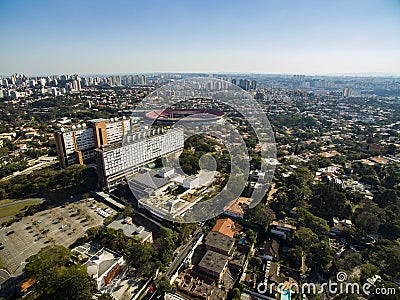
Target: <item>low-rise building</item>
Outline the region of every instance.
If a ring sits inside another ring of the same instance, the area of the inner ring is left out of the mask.
[[[236,234],[238,230],[238,226],[236,225],[234,221],[229,218],[225,218],[223,219],[219,219],[217,220],[215,225],[212,229],[211,231],[213,232],[217,232],[226,236],[233,238],[235,234]]]
[[[116,220],[109,224],[107,227],[112,228],[116,230],[122,230],[125,236],[139,240],[141,243],[148,242],[152,243],[153,239],[152,232],[144,227],[139,225],[134,224],[134,223],[131,217],[126,217],[128,218]]]
[[[218,232],[214,232],[212,231],[206,236],[205,241],[205,246],[207,250],[211,250],[219,253],[225,255],[229,256],[233,253],[235,246],[235,239],[225,235]]]
[[[200,179],[196,176],[193,175],[188,177],[183,180],[182,186],[187,189],[191,189],[198,188],[200,185]]]
[[[103,248],[102,248],[83,265],[86,267],[88,274],[93,276],[96,281],[97,289],[100,290],[111,282],[120,271],[121,267],[124,263],[123,256],[113,251]]]
[[[218,282],[221,281],[222,278],[228,264],[229,257],[225,255],[212,251],[208,250],[200,262],[198,266],[200,271],[204,272],[205,273],[213,278]]]
[[[201,300],[211,299],[213,292],[215,288],[215,282],[203,278],[199,278],[196,274],[186,273],[178,283],[178,289],[179,291],[196,299],[203,299]],[[171,298],[175,300],[177,298]],[[168,299],[168,297],[165,298]]]
[[[279,250],[280,246],[278,242],[276,240],[272,239],[272,240],[265,241],[258,250],[258,255],[259,257],[264,259],[273,261],[274,260],[279,260]]]
[[[245,211],[249,206],[252,200],[252,198],[240,197],[238,197],[234,202],[224,208],[224,214],[232,217],[239,218],[244,218]]]

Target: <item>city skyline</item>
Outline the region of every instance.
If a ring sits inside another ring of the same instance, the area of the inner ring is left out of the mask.
[[[172,2],[154,1],[150,4],[138,1],[121,1],[117,4],[111,4],[105,1],[60,3],[47,1],[38,2],[1,2],[0,7],[0,25],[7,30],[0,32],[0,37],[6,46],[0,50],[0,74],[22,73],[29,76],[70,73],[87,74],[115,74],[169,72],[180,73],[242,73],[323,75],[346,74],[371,74],[400,75],[400,38],[398,34],[400,27],[400,5],[399,1],[339,1],[334,2],[318,1],[297,2],[283,1],[219,2],[204,1],[200,3],[177,1]]]

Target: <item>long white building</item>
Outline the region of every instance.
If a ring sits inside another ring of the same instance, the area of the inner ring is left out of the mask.
[[[176,153],[182,150],[184,145],[184,134],[183,129],[177,128],[166,130],[160,128],[155,129],[144,129],[132,132],[126,135],[124,143],[120,142],[108,145],[104,145],[95,150],[95,154],[100,184],[103,187],[109,188],[125,180],[126,175],[132,174],[138,171],[144,165],[158,158]]]

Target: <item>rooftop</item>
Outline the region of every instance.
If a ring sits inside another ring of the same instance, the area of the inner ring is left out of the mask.
[[[108,227],[117,230],[121,229],[126,237],[137,238],[141,240],[141,241],[146,240],[151,233],[150,231],[146,229],[142,226],[139,226],[133,223],[129,224],[125,219],[120,219],[114,221],[107,226]]]
[[[22,293],[29,289],[34,283],[35,285],[36,280],[33,278],[28,278],[17,285],[19,289]]]
[[[224,218],[226,219],[219,219],[217,220],[215,225],[212,230],[212,232],[217,232],[226,236],[233,238],[236,232],[236,226],[234,221],[229,218]]]
[[[229,257],[210,250],[208,250],[200,262],[199,265],[200,268],[212,271],[214,273],[221,274],[226,266],[228,261]]]
[[[98,253],[97,253],[88,260],[85,264],[88,273],[95,276],[95,278],[99,278],[103,276],[114,264],[118,263],[119,259],[123,256],[117,253],[107,249],[102,248]]]
[[[205,241],[205,245],[213,248],[221,250],[225,252],[231,252],[232,248],[234,247],[235,239],[217,232],[211,231],[206,237]]]
[[[279,259],[279,250],[280,246],[278,242],[276,240],[272,239],[264,242],[259,250],[260,254],[260,255],[269,256],[273,258],[274,259]]]
[[[327,158],[329,158],[340,155],[340,153],[338,151],[334,150],[332,151],[326,152],[322,152],[317,155]]]
[[[244,210],[247,206],[248,207],[252,200],[252,198],[240,197],[239,197],[231,204],[225,208],[225,211],[240,215],[244,215]]]
[[[154,190],[156,190],[166,185],[171,182],[170,178],[166,178],[159,176],[159,172],[155,171],[156,170],[151,170],[151,171],[141,174],[135,176],[130,178],[129,181],[136,184],[140,185],[144,188],[142,189],[150,188]]]

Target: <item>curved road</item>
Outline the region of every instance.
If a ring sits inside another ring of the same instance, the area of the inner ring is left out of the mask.
[[[4,283],[7,279],[11,278],[11,275],[8,271],[4,269],[0,269],[0,285]]]
[[[13,294],[15,285],[14,280],[14,279],[8,280],[13,277],[11,275],[7,270],[3,269],[0,269],[0,298],[8,298]]]

